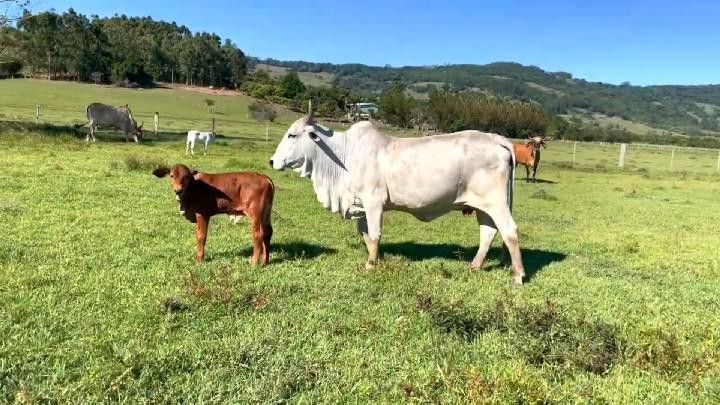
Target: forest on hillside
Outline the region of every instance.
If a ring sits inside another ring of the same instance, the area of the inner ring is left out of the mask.
[[[213,33],[193,33],[187,27],[146,17],[128,17],[123,15],[106,18],[95,16],[87,17],[70,9],[64,13],[46,12],[21,18],[15,27],[2,27],[2,47],[6,53],[0,74],[4,76],[13,75],[23,72],[27,75],[58,79],[120,83],[134,83],[145,86],[158,81],[183,83],[204,86],[218,86],[239,87],[247,71],[247,57],[233,42],[227,39],[223,42],[219,36]]]
[[[390,87],[394,81],[401,80],[416,93],[428,94],[435,89],[444,89],[458,92],[477,91],[521,101],[540,103],[546,111],[555,114],[571,115],[597,113],[643,123],[651,127],[697,135],[720,131],[720,85],[694,86],[634,86],[629,83],[617,85],[586,81],[565,72],[547,72],[537,67],[503,62],[480,65],[452,65],[421,67],[376,67],[357,64],[336,64],[295,61],[281,61],[273,59],[251,60],[251,64],[260,63],[287,68],[300,72],[329,73],[334,75],[336,84],[367,96],[377,95]]]

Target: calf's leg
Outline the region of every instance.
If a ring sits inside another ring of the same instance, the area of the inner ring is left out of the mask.
[[[264,225],[263,251],[263,265],[268,264],[270,259],[270,246],[273,230],[272,226],[269,222]]]
[[[196,214],[196,231],[197,247],[196,258],[197,262],[203,262],[205,255],[205,246],[206,242],[209,223],[210,218],[200,214]]]
[[[251,261],[253,265],[266,264],[264,260],[265,252],[264,248],[265,234],[265,229],[261,221],[261,215],[254,215],[252,218],[253,255]]]

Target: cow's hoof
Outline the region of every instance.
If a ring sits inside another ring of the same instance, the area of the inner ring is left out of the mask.
[[[515,286],[522,286],[523,284],[523,277],[521,276],[514,276],[513,279],[512,285]]]
[[[483,265],[483,262],[473,260],[470,264],[470,270],[473,271],[477,271],[481,269]]]
[[[366,270],[370,270],[374,268],[376,264],[372,262],[368,261],[367,263],[366,261],[365,268]]]

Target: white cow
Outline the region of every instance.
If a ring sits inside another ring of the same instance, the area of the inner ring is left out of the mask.
[[[86,137],[86,142],[92,141],[95,142],[95,135],[99,126],[110,126],[122,129],[125,135],[126,141],[129,141],[129,135],[131,135],[137,144],[142,137],[143,133],[142,129],[143,125],[138,126],[128,106],[124,106],[116,107],[99,103],[92,103],[86,107],[86,114],[88,121],[89,131]]]
[[[186,156],[190,151],[194,156],[194,151],[195,143],[199,141],[203,143],[204,147],[204,155],[207,155],[209,145],[213,143],[215,138],[215,133],[211,132],[202,132],[195,130],[190,130],[187,135],[186,148]]]
[[[377,263],[379,241],[381,236],[383,212],[387,210],[405,211],[422,221],[430,221],[454,210],[475,210],[480,229],[480,242],[478,251],[470,266],[474,269],[481,267],[498,229],[510,253],[514,270],[513,279],[514,284],[523,284],[524,270],[518,240],[517,228],[511,214],[515,160],[512,143],[502,136],[478,131],[468,131],[418,138],[400,138],[384,135],[369,122],[357,122],[345,132],[337,132],[319,125],[314,121],[311,108],[309,116],[293,122],[269,162],[276,171],[291,168],[299,172],[302,177],[310,177],[319,201],[333,212],[338,212],[345,218],[357,218],[358,231],[362,234],[369,253],[366,267],[370,268]]]

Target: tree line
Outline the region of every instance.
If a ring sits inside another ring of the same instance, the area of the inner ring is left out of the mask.
[[[95,16],[87,17],[70,9],[63,13],[45,12],[34,15],[27,15],[19,21],[16,28],[3,28],[3,36],[12,44],[14,65],[12,70],[6,69],[5,75],[17,74],[21,69],[33,76],[43,76],[48,78],[117,83],[136,83],[144,87],[158,81],[184,83],[191,85],[239,87],[247,72],[247,58],[237,46],[227,39],[223,42],[217,34],[203,32],[193,34],[187,27],[146,17],[128,17],[123,15],[106,18]]]

